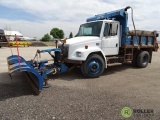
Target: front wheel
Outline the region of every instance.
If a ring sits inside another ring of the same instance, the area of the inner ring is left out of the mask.
[[[101,56],[96,54],[93,54],[89,56],[85,62],[84,61],[81,67],[81,70],[83,74],[87,77],[94,78],[98,77],[103,73],[105,68],[105,64],[104,60]]]

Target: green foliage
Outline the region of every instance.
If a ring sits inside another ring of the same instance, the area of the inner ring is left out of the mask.
[[[41,41],[46,42],[50,41],[51,39],[50,35],[48,33],[46,34],[42,37]]]
[[[64,34],[63,30],[62,30],[58,28],[54,28],[50,31],[50,35],[51,35],[55,38],[60,39],[64,38]]]
[[[73,36],[72,31],[69,36],[69,38],[73,38]]]

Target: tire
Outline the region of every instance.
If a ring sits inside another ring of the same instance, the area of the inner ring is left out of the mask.
[[[100,55],[94,54],[91,55],[90,54],[86,61],[82,63],[81,70],[82,72],[86,77],[93,78],[99,77],[104,71],[105,67],[105,63],[103,59]]]
[[[150,58],[150,56],[148,52],[146,51],[142,51],[137,57],[137,66],[140,68],[144,68],[148,65]]]

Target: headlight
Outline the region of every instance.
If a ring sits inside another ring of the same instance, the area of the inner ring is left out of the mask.
[[[79,57],[81,57],[81,52],[76,52],[76,56]]]

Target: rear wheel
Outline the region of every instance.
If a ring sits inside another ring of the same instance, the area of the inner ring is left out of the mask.
[[[86,61],[82,64],[81,69],[82,73],[87,77],[94,78],[99,77],[104,71],[105,67],[105,63],[103,59],[100,55],[94,54],[93,54],[89,56]]]
[[[148,52],[146,51],[142,51],[137,57],[137,66],[141,68],[145,68],[148,64],[150,59],[150,56]]]

